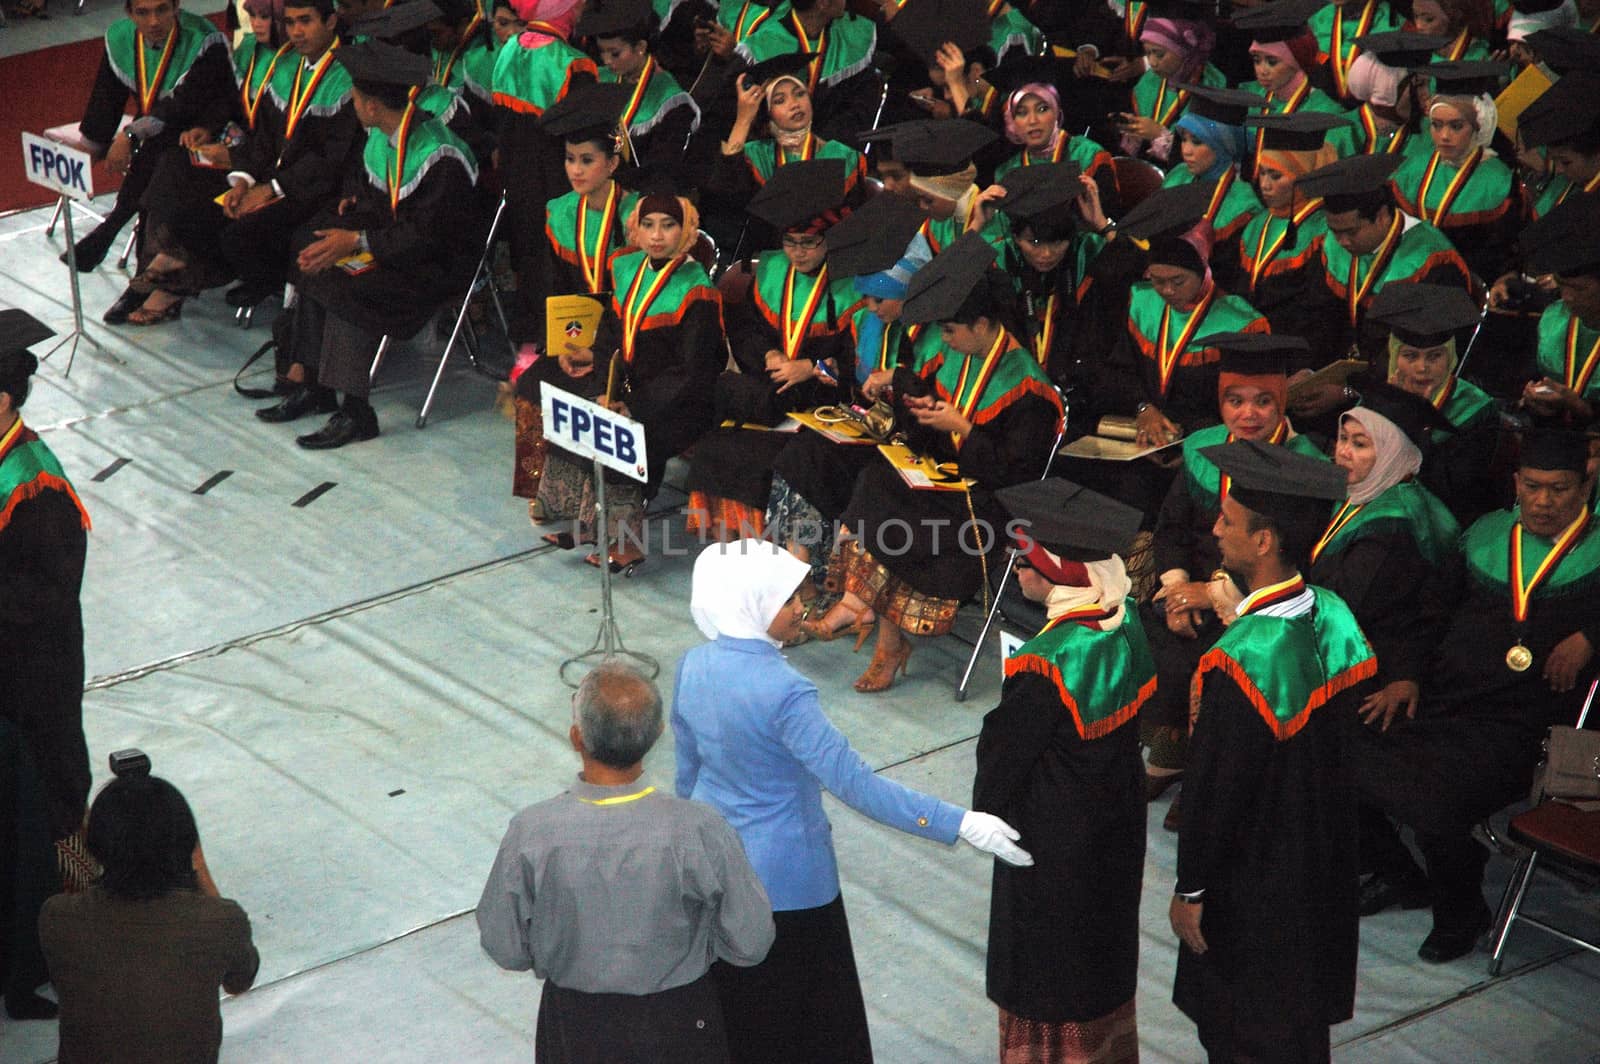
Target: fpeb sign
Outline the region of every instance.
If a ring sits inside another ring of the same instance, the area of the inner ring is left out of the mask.
[[[581,457],[595,460],[607,468],[642,482],[647,480],[647,462],[644,426],[595,403],[541,382],[541,402],[544,432],[547,440]]]
[[[89,200],[93,194],[91,167],[91,157],[84,152],[27,132],[22,133],[23,158],[27,179],[31,182],[51,189],[61,195],[75,200]]]

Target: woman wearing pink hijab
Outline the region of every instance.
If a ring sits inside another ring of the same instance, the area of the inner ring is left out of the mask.
[[[582,11],[583,0],[512,0],[513,9],[526,25],[525,31],[501,48],[492,78],[498,140],[495,156],[505,190],[508,228],[513,265],[521,281],[544,242],[545,202],[567,192],[562,139],[545,134],[539,121],[546,110],[578,85],[597,82],[597,64],[568,40]],[[514,339],[543,342],[545,293],[535,285],[518,283],[518,297],[522,312],[513,318]]]
[[[1146,18],[1140,38],[1146,69],[1131,90],[1130,110],[1116,117],[1122,132],[1120,147],[1127,154],[1146,152],[1164,164],[1173,156],[1171,126],[1184,111],[1188,94],[1179,87],[1187,83],[1219,88],[1228,85],[1224,74],[1208,61],[1216,42],[1214,30],[1205,22],[1155,17]]]

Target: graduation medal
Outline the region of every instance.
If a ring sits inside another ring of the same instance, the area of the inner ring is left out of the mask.
[[[1512,596],[1513,619],[1520,625],[1526,621],[1530,611],[1533,592],[1556,568],[1564,556],[1571,551],[1587,528],[1590,512],[1586,509],[1555,539],[1549,552],[1527,581],[1523,580],[1523,528],[1520,520],[1513,525],[1509,538],[1508,574]],[[1515,645],[1506,652],[1505,663],[1512,672],[1521,673],[1527,671],[1534,662],[1533,652],[1523,644],[1519,635]]]

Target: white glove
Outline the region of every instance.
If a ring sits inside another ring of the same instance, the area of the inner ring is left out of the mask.
[[[1014,844],[1021,834],[1003,820],[991,814],[977,811],[966,811],[963,816],[958,831],[960,838],[976,848],[990,854],[1011,865],[1025,867],[1033,865],[1034,861],[1030,854]]]

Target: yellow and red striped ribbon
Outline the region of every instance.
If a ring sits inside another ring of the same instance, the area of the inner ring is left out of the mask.
[[[1586,506],[1578,517],[1556,539],[1550,551],[1526,582],[1523,577],[1522,521],[1518,521],[1513,525],[1509,539],[1509,579],[1512,596],[1512,611],[1514,620],[1521,623],[1526,621],[1531,609],[1531,599],[1535,590],[1554,570],[1566,554],[1570,552],[1586,529],[1591,516],[1590,510]]]

